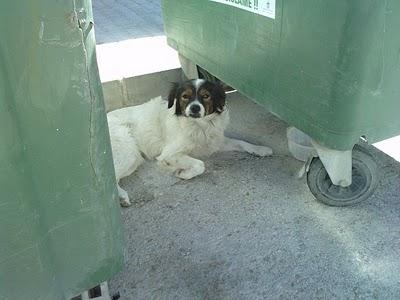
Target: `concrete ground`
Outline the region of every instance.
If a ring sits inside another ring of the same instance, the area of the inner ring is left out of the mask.
[[[112,293],[121,293],[121,299],[347,299],[400,299],[400,164],[384,154],[370,147],[379,164],[381,181],[375,194],[366,202],[354,207],[340,208],[329,207],[317,202],[309,191],[305,181],[296,179],[294,175],[302,165],[287,154],[285,131],[286,125],[239,94],[233,94],[228,97],[233,122],[230,131],[249,140],[272,146],[277,151],[273,157],[261,158],[241,153],[219,153],[206,160],[206,173],[199,177],[188,181],[182,181],[159,169],[152,163],[147,163],[134,174],[123,181],[122,186],[127,189],[134,203],[132,207],[122,210],[126,238],[125,269],[109,282]]]
[[[140,38],[164,35],[163,22],[162,17],[161,4],[161,0],[92,0],[96,35],[96,40],[98,44],[108,43]]]

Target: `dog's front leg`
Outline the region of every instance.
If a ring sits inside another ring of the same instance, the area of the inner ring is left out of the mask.
[[[202,174],[205,170],[205,166],[203,161],[193,158],[187,155],[178,153],[170,156],[163,157],[160,155],[157,159],[162,165],[166,166],[174,171],[177,177],[187,180]]]
[[[175,165],[176,169],[176,176],[182,179],[183,179],[187,180],[200,175],[204,173],[205,169],[205,165],[203,161],[193,158],[187,155],[178,155],[178,156],[174,158]]]
[[[264,146],[260,146],[252,144],[249,143],[244,141],[225,137],[221,149],[221,151],[233,151],[246,152],[259,156],[268,156],[273,154],[273,152],[271,148]]]

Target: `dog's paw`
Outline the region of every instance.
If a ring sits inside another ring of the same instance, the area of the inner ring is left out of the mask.
[[[271,156],[273,154],[273,150],[271,148],[264,146],[255,146],[250,153],[260,157]]]
[[[205,166],[203,162],[201,161],[199,161],[199,162],[195,164],[188,169],[180,169],[175,172],[176,177],[186,180],[187,180],[200,175],[204,173],[205,169]]]
[[[120,204],[123,207],[127,207],[131,206],[131,203],[129,199],[128,193],[124,190],[118,185],[118,193]]]
[[[177,177],[181,179],[188,180],[196,176],[198,176],[198,174],[196,174],[190,169],[186,170],[182,169],[178,170],[177,170],[175,174],[176,176]]]
[[[132,205],[128,197],[123,197],[125,198],[120,198],[120,203],[121,207],[128,207]]]

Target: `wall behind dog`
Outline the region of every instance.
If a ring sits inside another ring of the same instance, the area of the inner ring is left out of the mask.
[[[167,98],[171,85],[175,82],[181,81],[183,75],[181,69],[173,69],[165,71],[122,79],[123,80],[116,80],[102,83],[104,96],[104,99],[107,112],[120,108],[130,106],[142,104],[153,98],[160,96],[160,95],[165,99]]]

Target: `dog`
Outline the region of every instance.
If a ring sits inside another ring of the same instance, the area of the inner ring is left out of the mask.
[[[179,178],[187,180],[202,174],[205,170],[204,162],[200,158],[208,156],[218,151],[244,151],[259,156],[267,156],[272,155],[272,150],[268,147],[254,145],[243,141],[225,137],[224,133],[229,121],[228,111],[225,104],[226,96],[225,91],[219,83],[215,83],[201,79],[193,79],[173,86],[166,101],[159,97],[141,105],[124,108],[109,112],[107,116],[118,191],[121,206],[131,206],[128,193],[119,186],[120,179],[132,174],[146,159],[155,160],[162,166],[172,171]]]

